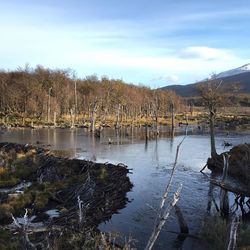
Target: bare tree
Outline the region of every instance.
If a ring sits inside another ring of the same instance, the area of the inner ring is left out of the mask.
[[[216,158],[218,155],[216,150],[215,141],[215,133],[214,129],[216,116],[218,107],[222,105],[224,103],[225,97],[225,93],[223,92],[222,85],[222,80],[217,80],[213,75],[210,81],[209,79],[206,83],[205,83],[198,85],[198,89],[203,100],[205,106],[208,110],[208,114],[210,133],[211,154],[211,158]]]
[[[51,105],[51,95],[52,87],[50,87],[48,93],[48,106],[47,115],[47,119],[48,123],[50,123],[50,119]]]
[[[92,104],[91,117],[91,128],[90,126],[91,132],[95,132],[96,115],[98,108],[98,101],[96,97]]]
[[[171,115],[171,130],[173,131],[175,127],[175,113],[176,113],[179,100],[177,99],[179,99],[175,92],[171,91],[169,91],[168,94],[168,105],[169,111]]]

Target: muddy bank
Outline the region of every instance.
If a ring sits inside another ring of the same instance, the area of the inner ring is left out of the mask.
[[[38,223],[43,228],[51,228],[59,227],[61,232],[71,230],[75,233],[81,231],[95,231],[99,223],[109,220],[114,213],[125,207],[128,201],[125,194],[132,189],[132,185],[127,175],[129,171],[127,167],[121,164],[117,165],[96,163],[89,161],[59,157],[44,149],[31,146],[12,143],[0,143],[0,219],[1,225],[7,225],[12,222],[11,213],[16,218],[22,217],[27,207],[29,218],[33,217],[30,222],[30,226],[34,223]],[[56,215],[51,217],[49,211],[56,211]]]

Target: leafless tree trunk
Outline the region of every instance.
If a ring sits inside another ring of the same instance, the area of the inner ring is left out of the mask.
[[[188,125],[188,113],[185,114],[186,125]]]
[[[192,118],[193,116],[193,110],[194,104],[192,102],[189,107],[190,109],[189,108],[191,116]]]
[[[174,129],[175,125],[175,113],[173,101],[170,106],[171,118],[171,125],[172,131]]]
[[[74,123],[76,123],[78,111],[78,107],[77,96],[77,82],[75,79],[74,84],[74,97],[75,101],[74,114]]]
[[[212,158],[216,158],[217,156],[216,148],[215,143],[215,135],[214,130],[215,118],[215,114],[213,110],[210,110],[209,119],[210,132],[210,136],[211,152],[211,156]]]
[[[56,127],[57,126],[56,122],[56,118],[57,114],[58,113],[54,112],[54,120],[53,118],[54,122],[54,127]]]
[[[224,101],[225,98],[220,87],[222,83],[222,81],[221,80],[217,80],[215,76],[212,76],[212,80],[208,80],[207,84],[199,85],[198,89],[200,92],[203,99],[205,105],[208,109],[209,115],[210,138],[211,146],[211,157],[212,159],[216,159],[218,155],[216,151],[215,142],[215,134],[214,129],[216,113],[218,107],[221,106]]]
[[[147,142],[149,138],[149,134],[148,121],[148,109],[145,110],[146,114],[146,118],[145,131],[145,139]]]
[[[51,120],[50,119],[51,106],[51,102],[50,98],[51,100],[51,95],[52,87],[49,88],[48,97],[48,105],[47,109],[48,107],[47,114],[47,120],[49,124]]]
[[[94,132],[95,130],[96,114],[98,107],[98,102],[96,98],[95,101],[94,101],[91,113],[91,132]]]
[[[71,128],[74,128],[75,127],[75,123],[74,119],[75,117],[75,113],[71,107],[70,111],[71,119]]]
[[[158,117],[159,115],[159,110],[160,106],[159,103],[159,99],[156,92],[155,94],[154,92],[155,97],[154,95],[154,99],[152,105],[152,111],[153,117],[155,121],[155,131],[156,135],[159,135],[158,118],[160,117]]]
[[[75,79],[75,81],[74,84],[75,82],[74,86],[74,90],[75,104],[75,108],[76,112],[74,113],[77,113],[78,108],[77,95],[77,83]]]
[[[108,108],[106,107],[105,106],[102,118],[102,123],[105,124],[106,124],[107,117],[108,113]]]
[[[118,129],[120,128],[120,111],[121,107],[120,102],[117,106],[116,115],[116,123],[115,128]]]

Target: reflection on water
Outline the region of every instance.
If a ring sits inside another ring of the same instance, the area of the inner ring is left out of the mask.
[[[170,171],[174,160],[176,147],[183,137],[184,129],[177,128],[172,134],[167,129],[161,128],[161,136],[153,140],[144,141],[145,133],[144,128],[126,129],[122,130],[104,129],[100,138],[96,138],[90,134],[84,129],[49,129],[27,130],[27,129],[7,131],[0,135],[0,141],[4,141],[24,143],[29,143],[40,146],[45,146],[53,150],[66,151],[70,157],[82,158],[100,162],[123,163],[132,169],[133,174],[129,176],[134,185],[133,191],[128,194],[130,202],[120,213],[113,216],[110,222],[99,226],[102,230],[113,231],[118,231],[127,235],[130,235],[138,241],[136,244],[139,248],[143,248],[152,230],[155,214],[152,207],[157,208],[163,191],[168,180]],[[178,204],[184,217],[188,224],[190,234],[196,234],[200,226],[202,219],[206,213],[211,211],[214,203],[214,188],[209,185],[209,180],[198,171],[204,166],[209,154],[209,137],[201,131],[199,135],[196,131],[189,130],[189,135],[182,144],[180,151],[178,163],[178,168],[174,178],[172,195],[178,184],[183,183],[183,188],[180,200]],[[156,245],[156,249],[166,249],[166,245],[171,250],[177,236],[174,232],[179,232],[179,226],[174,212],[163,230]],[[222,145],[224,140],[228,141],[234,145],[246,142],[250,143],[250,135],[232,135],[220,134],[217,138],[217,147],[219,153],[225,150]],[[193,240],[187,238],[184,243],[184,249],[192,249]]]

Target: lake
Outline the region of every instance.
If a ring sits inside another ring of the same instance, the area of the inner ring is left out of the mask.
[[[4,141],[22,143],[30,143],[39,146],[47,147],[71,158],[87,159],[98,162],[122,163],[128,166],[132,172],[129,177],[134,185],[133,190],[127,194],[130,201],[124,209],[120,210],[118,214],[114,214],[111,220],[100,225],[99,228],[104,231],[114,231],[119,233],[128,239],[129,236],[134,239],[133,244],[139,249],[143,249],[152,231],[155,217],[155,209],[157,209],[160,199],[168,181],[175,157],[177,146],[183,138],[185,133],[185,128],[178,128],[177,134],[173,139],[162,127],[163,135],[157,139],[149,140],[146,144],[143,138],[143,128],[139,128],[132,130],[122,130],[119,132],[109,128],[105,128],[100,138],[95,138],[85,129],[53,129],[19,129],[7,130],[0,134],[0,142]],[[178,160],[178,164],[170,194],[170,200],[180,183],[183,187],[178,204],[189,227],[189,233],[196,236],[206,212],[208,204],[209,179],[200,172],[210,154],[210,140],[208,134],[197,130],[192,127],[187,130],[188,135],[181,146]],[[176,240],[179,231],[179,225],[173,209],[170,217],[166,223],[155,246],[155,249],[171,249],[178,248]],[[216,142],[218,153],[231,149],[223,146],[224,140],[235,145],[242,143],[250,143],[250,136],[246,133],[221,133],[216,134]],[[191,238],[187,238],[183,244],[183,249],[195,249],[202,248],[197,241]]]

